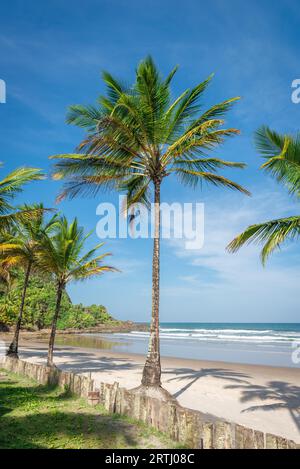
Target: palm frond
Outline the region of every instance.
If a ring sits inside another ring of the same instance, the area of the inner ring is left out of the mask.
[[[87,135],[78,146],[77,153],[57,155],[53,177],[65,180],[58,202],[66,197],[95,196],[100,189],[114,189],[127,192],[129,205],[139,201],[149,206],[150,198],[150,189],[155,180],[161,181],[172,172],[179,170],[207,172],[202,179],[217,185],[234,188],[241,190],[240,186],[220,176],[213,178],[211,174],[224,167],[239,168],[245,167],[242,163],[226,162],[217,158],[209,158],[208,154],[219,146],[229,137],[240,133],[236,128],[223,128],[224,122],[223,118],[238,98],[232,98],[218,104],[203,112],[201,98],[212,79],[212,75],[194,87],[185,91],[172,101],[170,84],[177,70],[177,66],[164,78],[151,57],[146,57],[137,67],[135,80],[132,86],[126,86],[107,72],[103,76],[106,87],[106,95],[99,98],[96,106],[71,106],[68,122],[86,129]],[[182,178],[193,180],[195,175],[186,173]]]
[[[83,227],[80,227],[76,218],[69,223],[65,216],[61,216],[56,224],[54,234],[45,233],[37,250],[37,263],[39,268],[51,272],[57,280],[58,284],[65,285],[69,282],[75,280],[82,280],[86,278],[98,275],[108,270],[112,271],[117,270],[113,267],[103,265],[103,261],[110,253],[97,254],[98,250],[104,245],[100,243],[85,253],[83,253],[85,242],[91,233],[85,234]]]
[[[175,109],[174,114],[169,130],[169,135],[168,137],[177,132],[183,122],[191,120],[200,109],[198,101],[201,96],[213,78],[214,74],[211,74],[207,79],[197,85],[186,93],[186,95],[179,101],[178,105]]]
[[[215,148],[223,143],[225,138],[238,134],[238,130],[233,128],[212,130],[214,126],[219,125],[215,122],[210,121],[192,129],[182,136],[167,149],[163,159],[164,164],[169,162],[170,160],[179,156],[191,155],[199,154],[203,155]]]
[[[204,171],[208,170],[210,171],[214,171],[220,168],[238,168],[243,169],[247,164],[238,162],[233,162],[216,158],[200,158],[192,159],[194,158],[187,159],[189,158],[182,159],[177,157],[174,161],[174,167],[178,167],[188,169],[195,169],[199,171]]]
[[[174,171],[180,179],[185,185],[189,185],[193,187],[204,182],[209,183],[215,186],[219,186],[224,187],[244,193],[246,195],[250,196],[251,194],[249,191],[240,185],[222,176],[213,173],[201,171],[197,171],[180,168],[176,168]]]
[[[273,220],[259,224],[251,225],[243,232],[231,241],[227,247],[229,252],[236,252],[244,245],[251,243],[251,242],[263,244],[263,248],[261,252],[261,258],[264,265],[270,254],[284,242],[287,240],[293,240],[299,237],[300,231],[300,217],[296,216],[292,217],[284,218]]]
[[[107,95],[109,99],[110,104],[113,108],[114,106],[117,102],[120,96],[127,91],[127,87],[119,80],[118,80],[112,76],[109,72],[103,70],[102,74],[102,78],[107,88]]]
[[[10,201],[19,193],[23,190],[23,186],[27,183],[34,181],[43,179],[44,177],[40,169],[32,168],[18,168],[10,173],[4,178],[0,182],[0,215],[6,214],[13,209],[11,205],[10,206]]]
[[[149,192],[150,192],[149,188],[150,182],[147,178],[142,175],[137,175],[125,180],[122,180],[120,183],[119,190],[126,192],[127,198],[127,205],[126,209],[133,205],[137,203],[143,203],[146,207],[150,208],[150,196]]]
[[[290,193],[300,197],[300,133],[294,138],[288,135],[281,135],[265,126],[257,130],[255,138],[257,147],[263,157],[268,160],[260,167],[277,179],[277,181],[283,183]]]
[[[265,126],[260,127],[255,133],[254,138],[256,147],[260,154],[265,158],[271,158],[280,155],[285,145],[286,136],[278,134],[278,133]]]
[[[103,117],[103,113],[101,109],[94,106],[73,105],[69,107],[69,109],[66,118],[66,122],[88,130],[88,131],[92,131],[96,129],[99,122]]]
[[[215,105],[214,105],[206,111],[192,122],[187,130],[190,130],[204,123],[204,122],[216,119],[223,119],[228,112],[239,99],[240,101],[240,97],[234,97],[229,99]]]

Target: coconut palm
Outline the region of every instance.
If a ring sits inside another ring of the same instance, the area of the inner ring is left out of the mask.
[[[126,192],[128,208],[137,202],[149,206],[154,191],[155,215],[155,231],[153,251],[152,282],[152,314],[150,332],[149,350],[143,372],[142,385],[147,388],[160,386],[161,372],[159,342],[159,292],[160,260],[160,216],[161,184],[166,177],[174,174],[184,185],[196,186],[205,183],[240,191],[249,194],[242,186],[217,173],[220,168],[243,168],[245,164],[226,161],[206,155],[224,142],[226,138],[237,134],[238,130],[234,128],[223,128],[224,116],[238,98],[229,99],[203,111],[201,100],[204,92],[212,79],[212,75],[196,86],[183,92],[176,99],[172,99],[170,85],[177,68],[176,66],[166,78],[162,78],[152,59],[148,57],[140,63],[136,71],[136,82],[129,88],[106,72],[102,73],[107,90],[106,96],[100,96],[96,106],[71,106],[67,118],[67,122],[83,128],[87,131],[87,136],[79,146],[77,154],[64,154],[51,157],[58,159],[54,174],[55,179],[67,179],[59,199],[66,197],[74,198],[79,195],[96,195],[99,189],[115,189]]]
[[[109,271],[116,271],[113,267],[103,264],[103,261],[110,253],[105,253],[101,255],[96,255],[99,248],[103,246],[102,242],[84,254],[83,251],[85,243],[90,234],[84,236],[84,229],[78,226],[76,217],[70,224],[65,217],[61,217],[56,225],[54,236],[44,236],[43,241],[37,255],[39,267],[52,274],[56,282],[57,288],[57,293],[56,306],[53,318],[49,343],[47,362],[47,366],[54,366],[53,359],[53,353],[57,324],[59,316],[62,296],[65,290],[67,284],[73,281],[83,280],[97,276]]]
[[[15,328],[14,336],[6,355],[18,358],[18,346],[20,329],[21,327],[27,288],[32,270],[38,269],[37,260],[37,250],[39,249],[42,237],[53,230],[57,219],[56,214],[47,220],[45,216],[45,209],[43,204],[34,204],[32,205],[25,205],[20,208],[20,213],[32,214],[29,216],[25,216],[19,217],[18,222],[15,222],[11,231],[4,235],[0,244],[0,257],[1,269],[9,273],[14,268],[18,268],[24,270],[24,281],[19,312]]]
[[[290,135],[282,135],[263,125],[256,133],[255,138],[257,148],[263,158],[268,160],[260,167],[269,173],[287,188],[290,193],[298,197],[300,196],[300,133],[294,138]],[[298,239],[300,232],[300,216],[296,216],[286,217],[268,221],[250,226],[244,231],[231,241],[227,248],[231,252],[235,252],[239,250],[241,246],[253,242],[262,244],[261,258],[263,265],[273,251],[286,241]]]
[[[30,213],[24,210],[17,210],[11,205],[11,201],[23,190],[23,186],[27,183],[36,180],[40,180],[44,177],[40,169],[32,168],[18,168],[10,173],[0,181],[0,231],[6,230],[10,226],[12,222],[18,220],[22,216],[30,215]]]

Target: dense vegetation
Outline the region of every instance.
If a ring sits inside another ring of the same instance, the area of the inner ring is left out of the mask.
[[[55,283],[50,276],[45,275],[43,276],[35,274],[31,276],[27,291],[24,309],[22,325],[24,328],[38,330],[46,328],[50,328],[56,303],[56,287]],[[73,305],[66,291],[64,291],[62,299],[61,314],[58,320],[58,329],[74,328],[79,329],[94,327],[105,322],[111,321],[113,318],[109,315],[104,306],[92,305],[86,308],[81,304]],[[11,326],[15,324],[18,315],[24,280],[24,274],[20,272],[16,276],[11,287],[8,291],[0,293],[0,324]]]

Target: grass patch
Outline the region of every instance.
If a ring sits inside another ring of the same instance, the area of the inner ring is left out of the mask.
[[[58,448],[62,449],[105,448],[119,449],[124,448],[175,448],[180,446],[161,433],[144,424],[119,415],[109,415],[102,406],[89,406],[85,400],[70,394],[69,390],[56,387],[41,386],[34,381],[0,369],[0,448]]]

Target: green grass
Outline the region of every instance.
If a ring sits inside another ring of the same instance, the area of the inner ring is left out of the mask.
[[[110,415],[100,406],[90,407],[84,399],[78,398],[57,387],[53,388],[42,386],[27,378],[0,370],[0,448],[70,448],[74,449],[89,448],[171,448],[179,447],[165,436],[145,424],[117,415]]]

